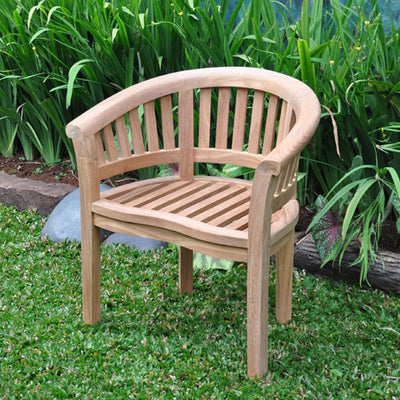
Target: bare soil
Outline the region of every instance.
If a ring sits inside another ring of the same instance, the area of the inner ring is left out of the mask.
[[[46,165],[42,160],[29,161],[25,160],[24,157],[16,155],[17,156],[8,157],[0,156],[0,172],[4,172],[8,174],[23,178],[40,181],[48,183],[63,183],[70,184],[76,187],[78,186],[78,178],[77,171],[72,168],[70,160],[66,159],[54,165]]]

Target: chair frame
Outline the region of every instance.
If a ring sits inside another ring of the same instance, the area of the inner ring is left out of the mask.
[[[320,106],[316,96],[307,85],[291,77],[267,70],[243,67],[220,67],[177,72],[148,80],[132,86],[103,101],[68,124],[66,130],[73,143],[77,159],[81,200],[83,319],[88,325],[100,321],[100,228],[122,233],[164,240],[179,245],[179,285],[181,293],[193,291],[193,250],[218,257],[247,262],[247,372],[249,377],[262,377],[267,371],[267,339],[269,271],[270,256],[276,254],[276,319],[285,324],[291,319],[294,230],[298,217],[298,204],[295,198],[299,155],[316,130],[320,116]],[[137,182],[100,193],[99,182],[104,179],[143,167],[173,163],[179,166],[179,175]],[[252,181],[234,178],[195,176],[195,163],[232,164],[256,170]],[[198,115],[197,125],[194,115]]]

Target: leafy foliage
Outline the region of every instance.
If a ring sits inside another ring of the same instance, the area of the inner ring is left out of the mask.
[[[361,263],[361,270],[360,281],[366,279],[369,266],[376,258],[376,252],[381,231],[381,225],[389,215],[390,209],[394,206],[397,211],[400,192],[400,181],[399,174],[391,166],[380,169],[373,165],[363,165],[362,160],[358,158],[360,165],[351,169],[331,190],[328,194],[329,202],[318,200],[317,206],[319,210],[309,228],[313,233],[321,258],[325,262],[334,259],[338,253],[342,255],[352,240],[357,240],[360,244],[359,256],[354,263]],[[336,210],[345,209],[344,217],[340,227],[338,225],[337,218],[333,217],[332,211],[336,206]],[[337,234],[340,228],[341,232],[341,240],[334,240],[335,246],[329,246],[325,241],[329,235]],[[397,216],[397,226],[400,225],[400,218]]]
[[[223,65],[248,65],[273,69],[301,78],[312,86],[329,111],[322,117],[320,133],[309,150],[303,167],[309,174],[304,183],[312,186],[311,192],[327,193],[332,182],[343,174],[357,153],[370,163],[367,154],[374,145],[374,137],[381,127],[390,125],[397,117],[399,76],[395,63],[399,50],[399,32],[393,27],[389,34],[385,33],[377,1],[370,2],[351,0],[345,5],[336,0],[327,7],[322,0],[303,1],[301,18],[294,21],[286,6],[268,1],[237,1],[234,8],[230,1],[201,0],[165,2],[121,0],[117,2],[63,0],[55,4],[50,0],[35,1],[4,0],[0,15],[0,81],[2,117],[0,151],[8,155],[22,148],[28,160],[39,153],[48,163],[56,162],[65,152],[73,159],[73,149],[64,132],[65,124],[91,106],[118,90],[146,78],[182,69]],[[342,159],[333,156],[331,135],[333,115],[338,128]],[[310,199],[303,186],[299,192],[303,202]],[[393,140],[385,135],[385,145]],[[334,168],[322,167],[327,163]]]
[[[329,208],[317,221],[312,228],[312,235],[315,242],[317,250],[323,263],[323,265],[335,258],[338,252],[339,245],[341,244],[341,225],[338,219]],[[326,205],[327,201],[321,194],[317,199],[315,204],[317,212],[322,210]]]

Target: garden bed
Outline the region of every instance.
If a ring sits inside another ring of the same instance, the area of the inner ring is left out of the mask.
[[[42,161],[38,160],[28,161],[21,155],[17,155],[9,157],[0,156],[0,172],[4,172],[10,175],[16,176],[20,178],[26,178],[48,183],[64,183],[72,185],[76,187],[78,186],[78,176],[75,170],[72,168],[70,160],[66,159],[54,165],[45,165]]]

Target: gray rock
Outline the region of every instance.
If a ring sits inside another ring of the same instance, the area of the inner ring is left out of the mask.
[[[81,241],[80,210],[80,202],[79,197],[80,193],[79,188],[70,193],[59,202],[50,215],[41,233],[41,237],[47,237],[54,242],[58,242],[66,240],[71,240]],[[100,188],[100,192],[111,188],[109,186],[101,183]],[[107,231],[101,230],[102,240],[109,234]]]
[[[154,250],[158,248],[167,246],[168,244],[167,242],[151,239],[133,236],[118,233],[114,233],[107,238],[104,243],[107,244],[124,244],[132,248],[136,248],[141,251]]]
[[[36,210],[40,215],[49,215],[57,204],[67,195],[75,189],[75,187],[71,185],[59,183],[46,183],[28,179],[20,178],[4,173],[0,173],[0,202],[12,206],[16,206],[19,210],[30,209]]]

